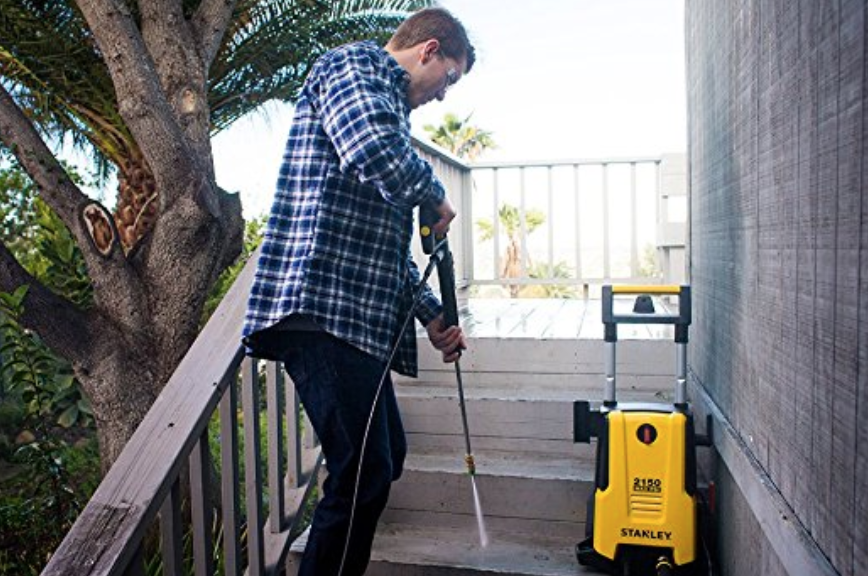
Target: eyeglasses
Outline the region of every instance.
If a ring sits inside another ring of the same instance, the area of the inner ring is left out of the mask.
[[[459,74],[455,68],[449,68],[446,73],[446,82],[445,89],[449,88],[458,82],[459,78]]]
[[[460,78],[458,71],[453,67],[449,67],[446,72],[445,84],[443,88],[444,92],[457,83]],[[444,63],[446,63],[447,56],[441,49],[436,53]]]

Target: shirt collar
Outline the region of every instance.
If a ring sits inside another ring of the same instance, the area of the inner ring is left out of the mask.
[[[372,41],[368,41],[377,46],[384,53],[391,77],[401,96],[406,107],[409,111],[409,103],[407,100],[407,93],[410,81],[410,75],[395,59],[385,48],[381,47]]]

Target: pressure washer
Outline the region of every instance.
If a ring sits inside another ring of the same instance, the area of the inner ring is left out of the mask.
[[[710,446],[711,420],[706,419],[706,435],[698,435],[686,397],[688,328],[692,322],[690,286],[607,286],[602,290],[602,313],[605,330],[605,384],[603,404],[594,410],[586,399],[574,402],[574,442],[589,443],[592,436],[597,439],[595,482],[587,507],[586,538],[576,546],[578,563],[616,575],[653,574],[686,574],[707,575],[712,573],[709,547],[710,513],[708,488],[697,486],[696,446]],[[649,403],[619,402],[616,397],[616,348],[619,324],[673,324],[676,349],[676,373],[673,403]],[[675,296],[678,301],[677,313],[655,311],[652,296]],[[631,312],[615,312],[616,296],[637,296]]]
[[[354,520],[362,469],[370,428],[383,386],[404,333],[412,321],[426,283],[436,266],[438,274],[445,327],[457,326],[459,322],[454,271],[454,262],[446,234],[434,234],[433,227],[440,218],[433,205],[421,204],[419,210],[419,229],[423,252],[429,256],[429,261],[414,292],[410,308],[398,332],[376,391],[365,429],[355,481],[350,516],[345,543],[337,576],[342,576],[346,561]],[[475,461],[472,453],[460,365],[456,359],[455,366],[459,402],[466,450],[464,461],[472,481],[477,516],[483,548],[487,543],[482,519],[478,492],[474,477],[476,473]]]

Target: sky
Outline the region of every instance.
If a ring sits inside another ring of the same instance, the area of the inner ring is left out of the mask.
[[[684,0],[536,0],[532,3],[511,0],[443,0],[439,2],[463,22],[478,53],[475,67],[449,92],[443,102],[433,102],[411,113],[414,134],[424,137],[423,125],[440,123],[446,112],[464,118],[472,114],[471,123],[492,133],[498,147],[481,157],[481,161],[511,161],[646,156],[686,151],[686,92],[684,74]],[[217,180],[224,189],[241,193],[246,218],[268,212],[291,118],[291,105],[273,105],[242,120],[213,140]]]

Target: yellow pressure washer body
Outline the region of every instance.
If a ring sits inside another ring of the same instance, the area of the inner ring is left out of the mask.
[[[707,563],[701,548],[699,518],[701,499],[696,481],[696,445],[710,443],[707,437],[697,437],[686,399],[686,350],[691,314],[690,288],[686,286],[603,286],[603,321],[605,326],[606,374],[604,401],[598,410],[592,410],[589,401],[574,402],[574,438],[576,442],[590,442],[591,437],[597,437],[595,487],[588,504],[586,539],[577,545],[578,562],[614,574],[708,574],[702,567]],[[623,403],[616,400],[616,360],[617,326],[625,324],[674,324],[676,351],[675,400],[671,403]],[[678,298],[678,313],[656,313],[651,295],[670,295]],[[638,295],[632,313],[615,313],[615,300],[617,295]]]

